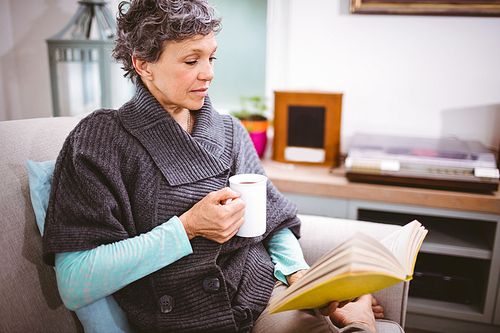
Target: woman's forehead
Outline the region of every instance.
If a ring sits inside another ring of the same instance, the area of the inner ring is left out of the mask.
[[[213,53],[217,48],[217,44],[213,32],[207,35],[197,35],[193,37],[180,41],[169,41],[165,42],[163,51],[172,52],[180,55],[188,53],[203,53],[208,52]]]

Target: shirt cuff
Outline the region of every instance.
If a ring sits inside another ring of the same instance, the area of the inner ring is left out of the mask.
[[[309,269],[309,266],[304,259],[302,250],[298,241],[294,234],[288,229],[284,229],[274,236],[270,241],[269,248],[270,255],[275,265],[274,275],[279,280],[288,286],[288,281],[286,280],[286,276],[290,275],[300,270],[305,270]]]
[[[172,231],[177,235],[179,243],[177,244],[182,250],[185,256],[186,255],[193,253],[192,247],[183,224],[177,216],[173,216],[169,221],[172,227]]]

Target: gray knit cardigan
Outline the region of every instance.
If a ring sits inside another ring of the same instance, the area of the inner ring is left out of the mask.
[[[115,242],[145,233],[175,216],[180,216],[210,192],[227,187],[230,175],[245,173],[265,173],[246,130],[236,118],[218,114],[212,107],[208,96],[201,110],[197,111],[192,135],[187,134],[164,109],[139,80],[134,97],[119,110],[99,110],[82,120],[67,138],[58,158],[54,174],[43,242],[45,263],[54,265],[54,253],[88,250],[103,244]],[[234,237],[223,245],[201,237],[191,239],[193,253],[160,270],[132,283],[113,295],[126,314],[133,329],[138,332],[249,332],[268,302],[275,281],[272,262],[266,248],[267,241],[280,230],[288,227],[299,237],[300,221],[296,218],[297,207],[279,193],[272,183],[267,184],[267,230],[263,236],[251,238]],[[217,277],[221,282],[218,292],[208,292],[202,287],[205,277]],[[160,312],[159,301],[167,294],[173,307],[169,313]]]

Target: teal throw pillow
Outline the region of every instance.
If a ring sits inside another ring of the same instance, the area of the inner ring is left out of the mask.
[[[36,218],[36,222],[42,236],[43,235],[46,212],[48,204],[53,173],[55,166],[55,162],[54,160],[42,162],[34,162],[28,159],[27,163],[29,175],[29,183],[31,200]]]
[[[75,311],[86,333],[96,333],[100,332],[111,333],[131,333],[132,331],[129,326],[127,319],[125,315],[112,296],[108,296]],[[27,159],[29,178],[30,194],[33,208],[35,212],[36,222],[42,236],[43,234],[46,214],[55,164],[55,160],[40,162],[35,162]]]

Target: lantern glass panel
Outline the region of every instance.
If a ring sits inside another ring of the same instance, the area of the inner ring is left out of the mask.
[[[111,57],[111,52],[116,26],[113,16],[106,7],[106,2],[102,0],[77,1],[80,5],[76,13],[68,24],[58,33],[47,40],[49,55],[53,108],[54,115],[72,116],[88,113],[100,108],[118,108],[131,98],[134,92],[135,85],[123,77],[123,72],[120,67]]]
[[[101,88],[99,74],[98,49],[75,49],[67,48],[56,50],[58,85],[60,100],[61,115],[66,116],[73,116],[90,112],[98,108],[101,103]]]

